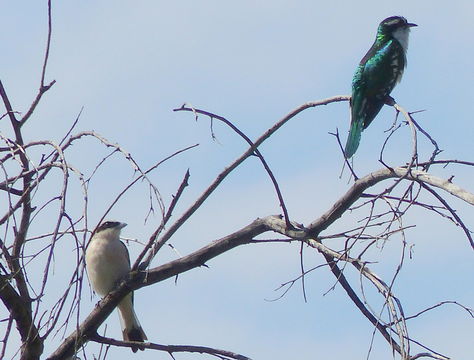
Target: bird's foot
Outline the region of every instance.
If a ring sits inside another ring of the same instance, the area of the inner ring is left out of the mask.
[[[385,104],[390,106],[394,106],[396,103],[395,99],[389,95],[387,95],[385,99]]]

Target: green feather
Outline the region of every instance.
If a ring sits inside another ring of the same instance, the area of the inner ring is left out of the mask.
[[[363,128],[363,124],[359,121],[356,121],[351,123],[350,131],[346,144],[344,152],[345,152],[345,157],[348,159],[352,157],[355,153],[359,145]]]

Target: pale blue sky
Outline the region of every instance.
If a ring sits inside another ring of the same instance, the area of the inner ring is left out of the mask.
[[[199,142],[200,146],[165,165],[152,175],[167,204],[188,167],[191,172],[190,185],[176,211],[177,216],[201,193],[220,171],[246,148],[242,141],[218,123],[214,126],[219,142],[211,141],[207,118],[195,122],[192,114],[171,112],[185,102],[229,118],[253,139],[302,102],[348,93],[355,67],[372,43],[378,23],[387,16],[402,15],[419,25],[411,34],[407,68],[403,79],[391,95],[409,111],[427,109],[415,117],[436,139],[445,152],[441,158],[459,158],[472,161],[474,127],[472,119],[474,4],[466,0],[443,5],[430,1],[348,1],[328,2],[306,1],[57,1],[53,2],[53,36],[47,79],[58,81],[47,94],[25,130],[27,140],[52,138],[58,142],[84,106],[78,130],[94,130],[127,149],[145,168],[174,151]],[[237,249],[209,263],[210,269],[198,269],[181,276],[176,286],[171,280],[136,293],[136,309],[149,339],[158,343],[203,345],[236,351],[255,359],[365,359],[370,345],[372,328],[339,287],[323,296],[335,280],[325,267],[307,277],[308,304],[304,302],[299,285],[277,302],[265,301],[276,297],[275,288],[299,274],[298,245],[254,245]],[[347,102],[306,111],[286,125],[261,148],[278,179],[293,219],[306,224],[317,217],[348,188],[347,179],[338,179],[343,159],[331,133],[337,128],[344,135],[350,122]],[[414,257],[406,262],[395,289],[408,315],[443,300],[457,300],[472,308],[472,250],[460,230],[446,221],[416,210],[405,225],[417,224],[417,228],[407,233]],[[182,255],[249,224],[253,219],[281,212],[269,181],[256,160],[251,159],[225,181],[220,188],[171,241]],[[16,110],[26,111],[38,88],[46,34],[46,1],[24,2],[0,2],[1,78]],[[474,325],[465,312],[453,306],[445,306],[409,323],[410,336],[457,360],[471,359]],[[134,174],[122,171],[124,163],[117,162],[98,174],[90,190],[90,221],[97,221],[108,203]],[[147,193],[145,189],[133,193],[117,205],[112,216],[129,224],[122,235],[145,240],[160,219],[155,217],[144,227]],[[364,135],[354,163],[361,175],[379,168],[378,153],[384,138],[383,133],[393,121],[393,109],[385,108]],[[396,237],[381,253],[373,253],[374,271],[388,278],[394,273],[401,249]],[[411,150],[409,129],[404,128],[386,152],[392,166],[407,163]],[[75,167],[84,167],[97,156],[98,147],[88,140],[68,157]],[[391,359],[389,347],[376,335],[370,359]],[[472,172],[459,170],[454,180],[473,192]],[[82,319],[98,300],[86,290],[82,300]],[[107,321],[110,336],[119,336],[118,318],[115,312]],[[57,282],[62,281],[59,271],[71,265],[67,256],[56,258]],[[472,209],[453,199],[452,204],[466,219],[472,218]],[[319,255],[306,251],[307,268],[324,262]],[[147,351],[132,358],[148,359],[167,358],[166,354]],[[111,349],[110,359],[130,359],[129,351]],[[165,248],[154,264],[176,257],[174,252]],[[331,233],[356,220],[348,215],[335,225]],[[432,169],[434,174],[449,177],[455,170]],[[419,149],[425,158],[431,149],[422,140]],[[1,122],[0,130],[8,135],[8,122]],[[194,359],[198,356],[177,355],[177,359]],[[64,254],[72,253],[71,247],[64,243]],[[357,274],[347,274],[357,285]],[[79,187],[72,198],[81,199]],[[132,257],[140,248],[131,247]],[[81,213],[70,204],[70,212]]]

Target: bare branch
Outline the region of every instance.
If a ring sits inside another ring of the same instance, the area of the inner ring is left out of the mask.
[[[183,225],[217,188],[224,179],[249,157],[253,154],[258,147],[274,133],[279,129],[287,122],[303,111],[309,108],[325,105],[335,102],[348,101],[350,97],[341,95],[318,101],[306,103],[298,107],[285,116],[256,140],[253,145],[223,171],[217,177],[214,181],[201,195],[168,230],[167,232],[163,234],[160,240],[160,244],[168,241],[179,228]],[[144,262],[144,267],[148,267],[157,251],[152,248]]]
[[[441,189],[462,200],[474,206],[474,194],[467,191],[449,181],[432,175],[423,171],[404,168],[397,168],[389,169],[385,168],[372,173],[356,181],[352,187],[348,190],[344,196],[339,199],[329,211],[324,214],[317,220],[312,222],[308,227],[311,231],[317,234],[324,230],[342,215],[361,195],[365,190],[384,180],[391,178],[403,178],[412,181],[425,183]]]
[[[40,87],[37,95],[32,104],[27,112],[23,117],[20,122],[19,127],[23,126],[28,120],[31,116],[39,103],[43,95],[55,84],[56,80],[51,81],[49,84],[45,85],[44,80],[45,82],[46,69],[49,57],[50,47],[51,43],[52,29],[52,15],[51,0],[48,0],[48,31],[46,48],[44,58],[42,69]]]
[[[153,343],[139,343],[142,348],[157,350],[166,352],[170,354],[182,352],[191,353],[196,353],[205,354],[217,357],[223,359],[248,360],[252,360],[244,355],[237,354],[229,351],[202,346],[188,345],[165,345]],[[104,344],[112,345],[122,347],[130,347],[137,344],[134,342],[129,342],[121,341],[110,338],[105,337],[95,334],[91,340]]]
[[[148,251],[155,243],[157,237],[161,232],[170,219],[174,209],[183,193],[186,186],[188,186],[188,181],[190,176],[189,169],[188,169],[176,193],[173,197],[173,199],[170,205],[166,214],[163,219],[161,224],[155,231],[150,238],[147,244],[137,258],[133,266],[132,265],[132,270],[136,270],[144,257]],[[158,242],[153,248],[154,251],[158,251],[165,243],[159,244]]]
[[[250,138],[237,127],[233,123],[222,116],[206,111],[189,107],[185,107],[184,103],[181,108],[175,109],[172,111],[191,111],[195,114],[197,119],[197,114],[201,114],[210,117],[212,123],[212,119],[216,119],[222,122],[228,126],[236,133],[248,143],[251,147],[254,145]],[[287,226],[289,227],[291,223],[285,203],[280,188],[276,179],[268,164],[263,156],[260,151],[256,147],[255,154],[261,162],[265,170],[269,176],[272,182],[278,197],[285,218],[287,222]]]

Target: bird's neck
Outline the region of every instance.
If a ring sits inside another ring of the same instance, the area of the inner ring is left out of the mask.
[[[404,52],[406,52],[408,48],[408,40],[410,29],[408,28],[402,28],[397,30],[390,34],[379,32],[377,34],[376,40],[380,45],[384,45],[386,43],[391,40],[393,40],[397,41],[400,45]]]
[[[393,38],[397,40],[400,44],[404,51],[406,52],[408,48],[408,40],[410,29],[410,28],[406,27],[408,28],[401,28],[397,30],[392,33]]]

